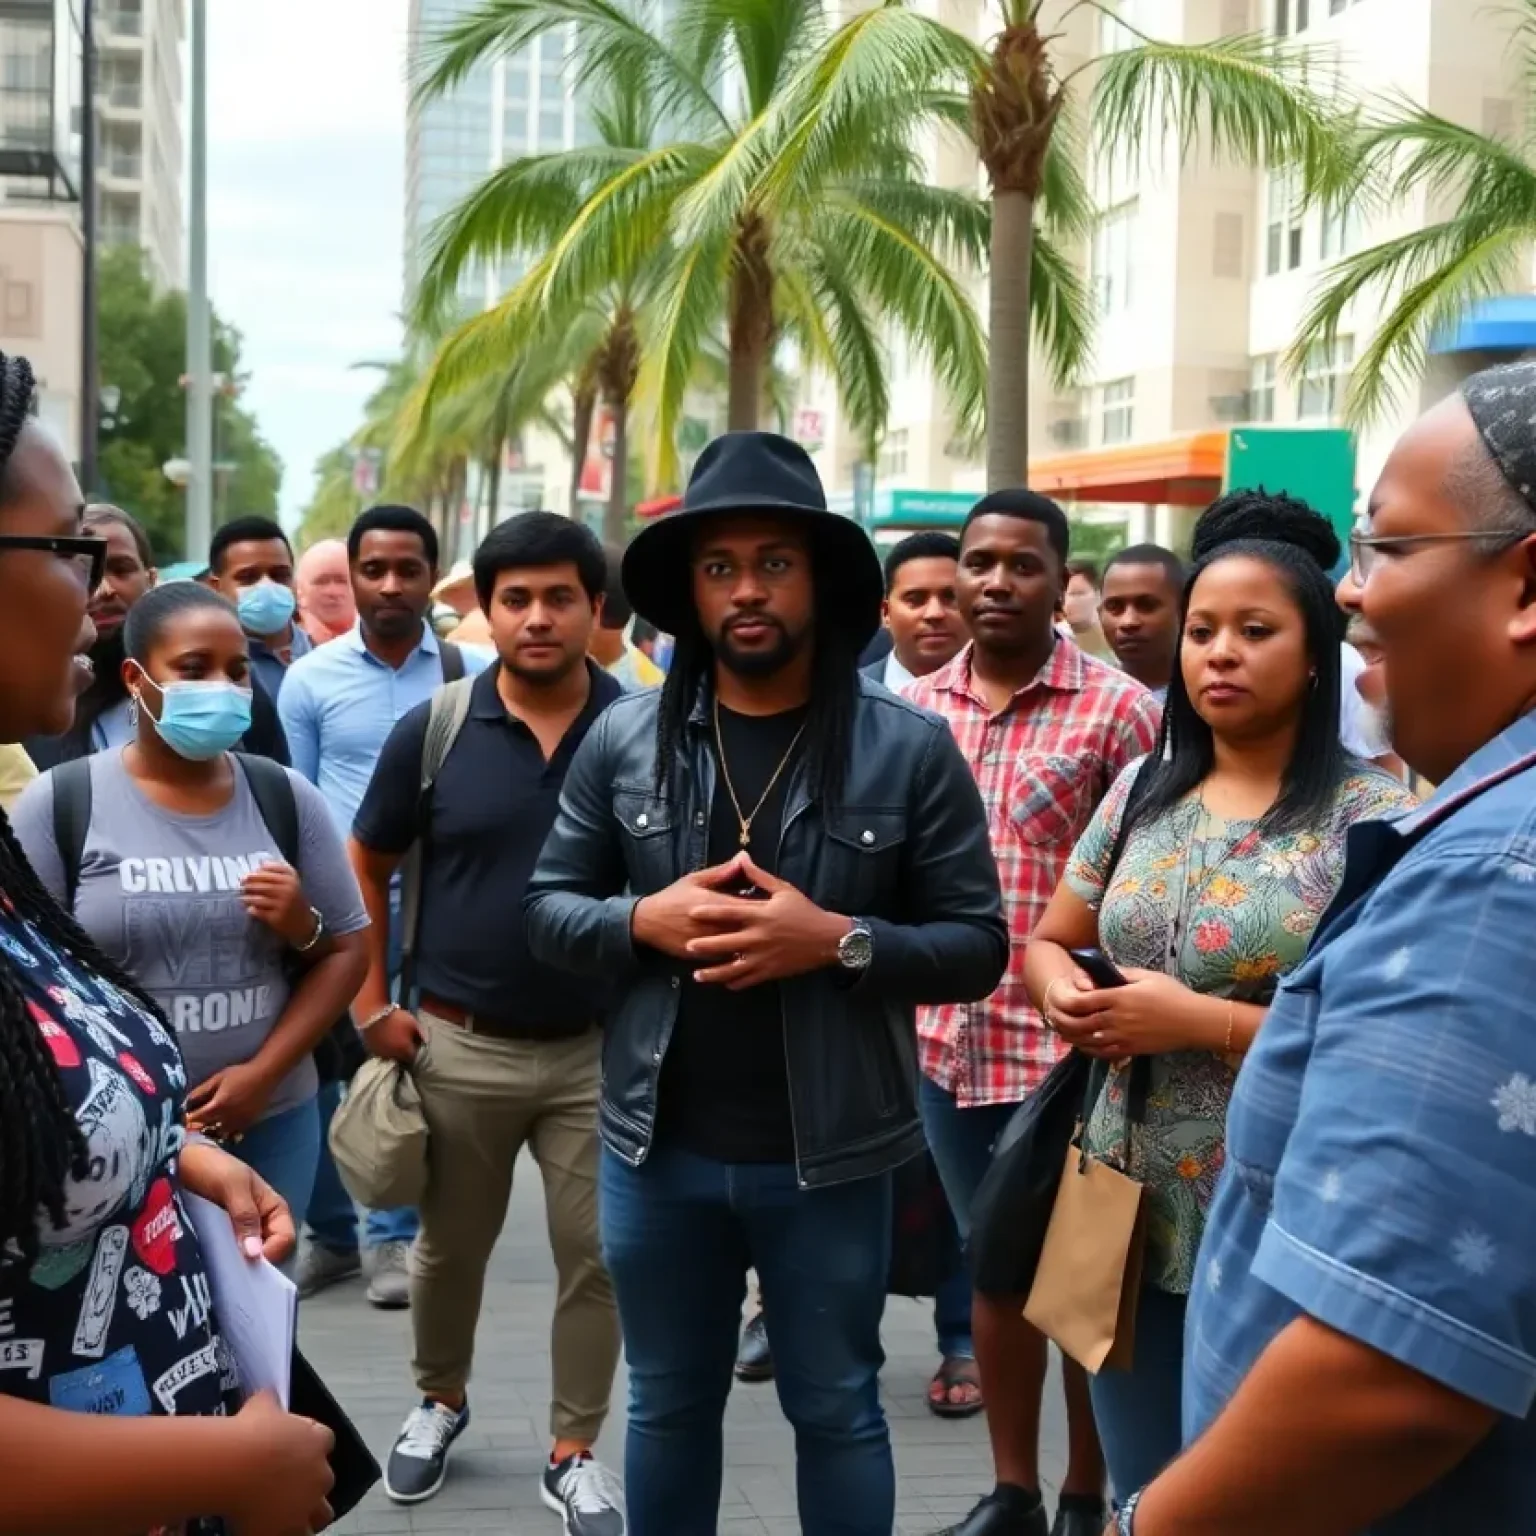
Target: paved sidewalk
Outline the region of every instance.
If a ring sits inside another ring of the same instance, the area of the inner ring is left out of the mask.
[[[512,1208],[489,1275],[478,1340],[472,1426],[459,1443],[445,1488],[438,1498],[409,1510],[391,1505],[377,1489],[361,1509],[334,1529],[346,1536],[417,1532],[558,1536],[559,1522],[539,1501],[535,1478],[547,1452],[548,1326],[554,1288],[537,1169],[525,1158],[519,1166]],[[984,1427],[978,1419],[953,1424],[933,1417],[922,1403],[925,1386],[935,1367],[929,1309],[914,1302],[893,1299],[887,1312],[885,1394],[893,1433],[898,1481],[898,1536],[926,1536],[964,1514],[991,1482]],[[412,1400],[408,1314],[380,1314],[367,1306],[358,1281],[302,1305],[303,1347],[357,1423],[381,1461]],[[726,1475],[718,1536],[797,1536],[792,1440],[771,1385],[737,1386],[730,1400],[726,1430]],[[1065,1432],[1058,1377],[1054,1371],[1048,1392],[1045,1462],[1048,1484],[1065,1464]],[[622,1470],[624,1385],[620,1374],[612,1416],[598,1451],[616,1470]]]

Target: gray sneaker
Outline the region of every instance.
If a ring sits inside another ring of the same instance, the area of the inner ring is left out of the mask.
[[[404,1241],[390,1241],[378,1245],[370,1251],[370,1279],[366,1294],[367,1300],[377,1308],[385,1310],[402,1310],[410,1305],[408,1266],[410,1244]]]
[[[358,1275],[361,1270],[360,1254],[355,1250],[349,1253],[340,1253],[314,1241],[309,1241],[299,1256],[296,1280],[299,1297],[307,1299],[335,1284]]]

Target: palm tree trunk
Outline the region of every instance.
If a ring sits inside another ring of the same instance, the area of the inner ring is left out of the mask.
[[[991,490],[1027,485],[1029,454],[1030,314],[1031,263],[1034,232],[1034,200],[1022,191],[994,190],[991,236],[989,310],[989,368],[987,425],[987,488]]]
[[[627,456],[627,426],[628,402],[622,397],[604,401],[613,416],[612,457],[610,467],[610,491],[603,521],[603,536],[605,543],[618,547],[624,546],[628,515],[627,494],[628,475]]]
[[[730,285],[728,327],[729,358],[727,416],[727,430],[757,430],[762,418],[764,397],[772,358],[774,335],[773,300],[773,274],[770,262],[768,227],[758,214],[748,214],[738,232]]]
[[[596,403],[596,390],[579,383],[573,390],[572,433],[572,470],[569,491],[568,515],[573,519],[579,518],[580,482],[589,445]]]

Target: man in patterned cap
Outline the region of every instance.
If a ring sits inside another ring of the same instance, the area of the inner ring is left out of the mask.
[[[1479,373],[1411,428],[1391,454],[1351,548],[1355,579],[1347,598],[1375,633],[1394,744],[1408,765],[1441,787],[1424,807],[1355,831],[1340,892],[1303,963],[1283,982],[1237,1084],[1228,1119],[1228,1160],[1203,1242],[1186,1330],[1185,1455],[1120,1509],[1115,1528],[1125,1536],[1355,1536],[1425,1536],[1536,1529],[1536,1258],[1536,996],[1529,957],[1536,928],[1536,363]]]

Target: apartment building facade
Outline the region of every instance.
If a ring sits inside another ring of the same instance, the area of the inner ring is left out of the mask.
[[[1206,484],[1233,431],[1255,425],[1322,427],[1338,425],[1349,373],[1376,333],[1387,303],[1378,295],[1353,305],[1334,349],[1313,351],[1294,375],[1284,363],[1321,275],[1339,257],[1416,228],[1438,215],[1423,195],[1331,210],[1301,210],[1288,177],[1155,148],[1134,164],[1105,153],[1088,124],[1085,169],[1098,214],[1095,232],[1074,255],[1093,295],[1098,321],[1093,359],[1085,376],[1071,389],[1057,389],[1036,362],[1033,385],[1030,482],[1063,498],[1086,520],[1124,523],[1127,537],[1181,544],[1194,512],[1152,500],[1158,486]],[[1193,42],[1264,31],[1320,50],[1346,90],[1362,96],[1398,95],[1481,131],[1513,132],[1522,110],[1506,55],[1507,18],[1466,0],[1119,0],[1119,16],[1141,32],[1170,41]],[[980,459],[956,439],[950,415],[927,376],[897,349],[891,420],[873,476],[876,487],[970,494],[985,483]],[[1396,436],[1416,413],[1488,357],[1475,326],[1432,358],[1424,380],[1357,441],[1356,485],[1366,494]],[[1042,21],[1061,72],[1130,43],[1131,34],[1103,12],[1051,2]],[[815,406],[828,427],[820,458],[831,485],[851,491],[858,452],[836,432],[836,404],[823,380],[811,387]],[[927,149],[930,172],[942,185],[986,186],[965,146],[936,139]],[[928,10],[984,42],[998,25],[989,0],[921,0]]]

